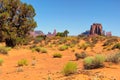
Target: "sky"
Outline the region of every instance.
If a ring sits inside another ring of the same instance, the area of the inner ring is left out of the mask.
[[[90,29],[90,26],[94,23],[101,23],[103,27],[103,31],[104,30],[107,32],[111,31],[114,36],[120,36],[120,0],[21,0],[21,1],[31,5],[35,8],[36,14],[35,18],[34,18],[37,23],[37,28],[34,30],[40,30],[47,34],[49,32],[53,32],[54,28],[55,30],[56,28],[57,32],[61,32],[67,29],[70,33],[70,35],[77,35],[85,31]]]

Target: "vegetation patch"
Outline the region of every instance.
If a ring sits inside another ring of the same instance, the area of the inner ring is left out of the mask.
[[[82,53],[75,53],[76,60],[83,59],[88,55],[84,52],[80,52]]]
[[[64,51],[64,50],[68,49],[68,46],[64,45],[60,47],[59,48],[60,51]]]
[[[73,74],[77,72],[77,64],[73,62],[69,62],[64,66],[63,70],[63,74],[66,76],[70,76],[68,75]]]
[[[120,49],[120,43],[118,43],[116,44],[111,48],[114,49]]]
[[[110,54],[106,57],[106,61],[109,62],[116,63],[120,63],[120,52],[117,52],[119,53]]]
[[[18,61],[17,65],[20,66],[27,66],[28,65],[28,61],[26,59],[22,59]]]
[[[81,45],[80,44],[79,48],[85,50],[89,47],[89,44],[85,43]]]
[[[33,53],[34,51],[43,53],[47,53],[47,52],[46,48],[35,46],[37,47],[33,47],[32,49]]]
[[[102,67],[105,65],[103,64],[105,60],[105,57],[101,55],[97,55],[94,57],[88,57],[84,59],[84,68],[87,69],[93,69],[97,68]]]
[[[40,52],[40,47],[36,47],[36,46],[32,48],[33,53],[34,51],[39,52]]]
[[[56,54],[53,54],[53,58],[62,58],[62,54],[58,53],[54,53]]]
[[[47,53],[47,49],[45,48],[40,48],[41,53]]]
[[[0,53],[3,54],[8,54],[8,51],[12,49],[10,47],[6,47],[0,46]]]

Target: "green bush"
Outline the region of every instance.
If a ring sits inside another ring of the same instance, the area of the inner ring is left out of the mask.
[[[116,38],[111,38],[107,40],[103,45],[104,46],[109,46],[113,45],[113,44],[118,42],[118,39]]]
[[[40,48],[41,53],[47,53],[47,50],[44,48]]]
[[[105,57],[101,55],[97,55],[94,57],[88,57],[84,59],[84,68],[87,69],[93,69],[105,66],[103,64],[104,60],[105,62]]]
[[[89,44],[85,43],[81,45],[80,44],[79,48],[85,50],[89,47]]]
[[[92,57],[86,57],[84,60],[84,68],[87,69],[92,69],[93,68],[93,64],[94,58]]]
[[[76,60],[83,59],[88,55],[84,52],[81,53],[75,53]]]
[[[33,47],[32,49],[33,53],[34,51],[39,52],[40,52],[40,47]]]
[[[39,43],[43,40],[45,40],[46,36],[38,35],[40,36],[37,36],[34,40],[34,44],[38,44]]]
[[[62,56],[63,55],[59,53],[55,53],[54,55],[53,53],[53,58],[61,58]]]
[[[64,45],[60,47],[59,48],[60,51],[64,51],[64,50],[68,49],[68,46]]]
[[[3,63],[3,59],[0,58],[0,67]]]
[[[26,59],[22,59],[20,60],[19,60],[17,64],[19,65],[17,66],[27,66],[28,65],[28,61]]]
[[[37,47],[37,46],[33,48],[32,49],[33,53],[34,51],[43,53],[47,53],[47,50],[46,49],[42,47]]]
[[[10,47],[6,47],[0,46],[0,53],[3,54],[8,54],[8,52],[11,48]]]
[[[94,59],[94,63],[93,61],[94,64],[94,68],[98,68],[103,66],[103,62],[105,62],[105,57],[104,56],[99,54],[100,55],[96,55]]]
[[[116,44],[111,48],[114,49],[120,49],[120,43],[118,43]]]
[[[119,63],[120,61],[120,52],[112,54],[109,54],[106,58],[107,63],[108,62]]]
[[[66,76],[70,75],[71,74],[75,74],[73,73],[77,72],[77,64],[73,62],[69,62],[64,66],[63,70],[63,74]]]

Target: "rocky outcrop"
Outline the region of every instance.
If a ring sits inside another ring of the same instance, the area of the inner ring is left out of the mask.
[[[91,24],[90,35],[102,35],[103,31],[102,29],[102,25],[98,23],[94,23],[92,26]]]

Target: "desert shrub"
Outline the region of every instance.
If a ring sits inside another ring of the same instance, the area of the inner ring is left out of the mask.
[[[72,43],[68,43],[65,45],[71,48],[72,48],[76,45]]]
[[[98,68],[103,66],[103,62],[105,62],[105,57],[102,55],[99,54],[95,56],[94,60],[93,64],[94,62],[94,68]]]
[[[6,47],[0,46],[0,53],[3,54],[8,54],[8,52],[11,48],[10,47]]]
[[[3,63],[3,59],[0,58],[0,67]]]
[[[86,57],[88,55],[84,52],[80,53],[75,53],[76,60],[82,59]]]
[[[117,43],[118,41],[118,39],[116,38],[111,38],[107,40],[103,45],[104,46],[110,46],[114,44],[112,43]]]
[[[77,70],[77,64],[73,62],[69,62],[64,66],[63,70],[63,74],[66,76],[71,75],[69,74],[74,74]]]
[[[110,54],[106,57],[106,61],[108,62],[119,63],[120,61],[120,52],[116,53]]]
[[[46,48],[40,48],[41,53],[47,53],[47,52]]]
[[[116,44],[111,48],[114,49],[120,49],[120,43],[118,43]]]
[[[28,61],[26,59],[22,59],[18,61],[17,65],[20,66],[27,66],[28,65]]]
[[[89,44],[85,43],[81,45],[80,44],[79,48],[85,50],[89,47]]]
[[[37,46],[33,48],[32,49],[33,53],[34,51],[43,53],[47,53],[47,52],[46,48],[41,47]]]
[[[101,67],[103,67],[103,62],[105,61],[105,57],[101,55],[97,55],[94,57],[88,57],[84,59],[84,68],[87,69],[93,69]]]
[[[95,48],[95,43],[93,42],[87,41],[89,42],[86,42],[91,49],[93,49],[94,46]]]
[[[32,38],[28,37],[24,38],[25,39],[18,37],[16,39],[16,45],[28,45],[29,43]]]
[[[97,37],[92,37],[91,39],[93,44],[96,44],[98,42],[99,38]]]
[[[68,49],[68,46],[64,45],[60,47],[59,48],[60,51],[64,51],[64,50]]]
[[[65,44],[67,41],[67,39],[62,37],[62,39],[61,37],[58,41],[58,44]]]
[[[37,46],[35,45],[31,45],[30,48],[31,49],[35,48]]]
[[[33,47],[32,49],[33,53],[34,51],[38,52],[42,51],[40,49],[40,47]]]
[[[72,44],[76,45],[76,44],[80,42],[77,40],[72,40],[71,43]]]
[[[46,39],[46,36],[38,35],[40,36],[37,36],[34,40],[34,44],[37,44],[41,42],[41,41]]]
[[[49,44],[48,47],[52,48],[54,46],[51,44]]]
[[[84,59],[84,68],[87,69],[91,69],[93,66],[93,62],[94,58],[92,57],[88,57]]]
[[[70,48],[71,48],[75,47],[75,44],[70,44]]]
[[[54,55],[53,53],[53,58],[61,58],[62,56],[63,55],[59,53],[55,53]]]

